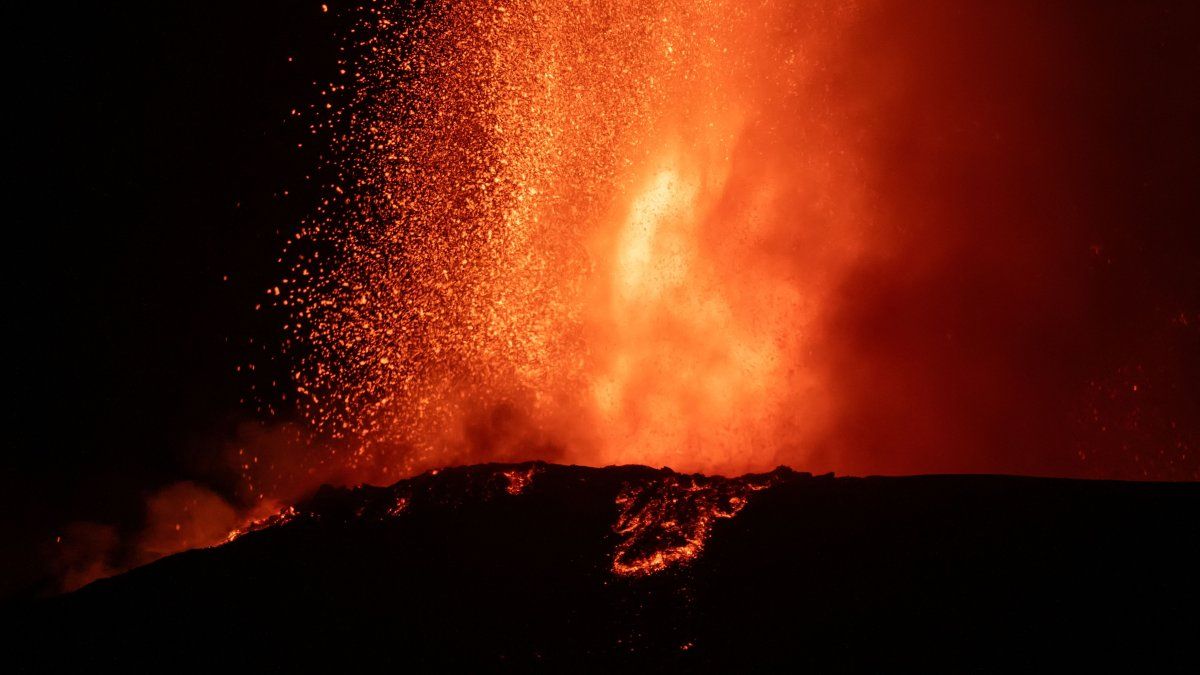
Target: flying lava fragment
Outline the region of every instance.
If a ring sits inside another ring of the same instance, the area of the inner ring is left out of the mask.
[[[603,0],[583,3],[432,3],[419,9],[371,8],[355,32],[361,39],[342,148],[341,184],[332,186],[325,210],[299,236],[283,302],[293,311],[294,382],[304,412],[319,432],[352,441],[351,465],[388,465],[401,474],[468,460],[550,458],[594,464],[635,462],[694,470],[735,471],[774,466],[785,437],[793,450],[825,424],[824,368],[812,357],[827,298],[864,243],[858,168],[839,102],[824,94],[823,65],[835,55],[839,29],[856,14],[853,3],[637,2]]]

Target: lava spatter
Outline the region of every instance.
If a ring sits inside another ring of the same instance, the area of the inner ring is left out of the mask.
[[[810,356],[823,299],[860,246],[857,165],[838,126],[839,114],[821,82],[821,60],[831,58],[836,36],[855,12],[854,3],[828,2],[802,8],[774,0],[754,8],[724,0],[596,0],[568,4],[525,0],[509,3],[385,3],[362,8],[342,67],[347,81],[328,87],[339,95],[330,113],[340,130],[332,183],[323,207],[289,245],[290,272],[271,296],[288,311],[294,400],[318,436],[332,439],[317,468],[371,482],[459,463],[543,459],[596,465],[637,463],[736,473],[773,466],[781,437],[797,447],[823,423],[820,369]]]
[[[253,532],[283,525],[293,520],[300,515],[295,506],[288,506],[275,513],[263,518],[255,519],[230,532],[223,543],[229,543],[245,535]]]

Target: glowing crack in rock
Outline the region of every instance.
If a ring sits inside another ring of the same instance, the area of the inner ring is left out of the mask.
[[[294,506],[288,506],[266,517],[252,520],[241,527],[230,532],[222,543],[229,543],[247,534],[285,524],[297,518],[300,514]]]

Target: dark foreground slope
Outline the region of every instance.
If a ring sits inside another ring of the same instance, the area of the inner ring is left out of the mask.
[[[222,669],[290,672],[390,665],[397,671],[500,668],[520,671],[773,670],[785,665],[819,672],[921,670],[985,671],[1070,670],[1093,666],[1197,672],[1200,570],[1200,485],[1144,484],[981,476],[839,479],[781,471],[740,483],[680,476],[642,467],[592,468],[537,465],[453,468],[387,487],[323,491],[298,509],[298,516],[213,549],[190,551],[21,611],[17,656],[32,670],[109,662],[128,670]],[[649,576],[614,573],[617,553],[628,565],[667,566]],[[693,560],[686,557],[707,534],[706,545]]]

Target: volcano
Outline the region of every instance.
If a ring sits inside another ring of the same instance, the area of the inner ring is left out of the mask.
[[[17,609],[22,659],[30,671],[57,670],[83,660],[135,670],[194,668],[292,672],[375,663],[409,670],[698,671],[746,672],[787,667],[835,671],[951,670],[975,672],[1106,666],[1129,661],[1158,672],[1195,669],[1195,609],[1200,596],[1200,487],[1194,483],[1131,483],[980,475],[847,478],[779,470],[727,479],[638,466],[588,467],[533,463],[465,466],[428,472],[388,487],[322,488],[307,500],[210,548],[187,551],[70,593]]]

